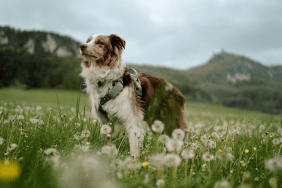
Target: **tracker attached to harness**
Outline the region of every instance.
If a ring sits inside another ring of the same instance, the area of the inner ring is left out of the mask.
[[[112,85],[113,87],[105,96],[100,99],[99,110],[100,111],[105,114],[106,114],[106,111],[102,108],[102,104],[103,105],[110,100],[115,98],[121,91],[123,88],[123,77],[120,78],[114,81]],[[136,84],[137,88],[136,89],[137,93],[137,97],[140,99],[142,96],[142,88],[140,80],[138,78],[137,72],[135,69],[131,68],[129,68],[126,73],[126,74],[130,74],[130,75],[134,80]],[[103,85],[100,81],[98,84],[99,86]]]

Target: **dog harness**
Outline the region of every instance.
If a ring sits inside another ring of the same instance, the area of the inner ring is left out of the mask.
[[[105,110],[102,108],[102,104],[103,105],[109,101],[109,100],[113,99],[120,93],[123,88],[123,77],[122,77],[118,79],[113,81],[112,84],[113,88],[104,96],[100,99],[99,110],[100,111],[105,114],[107,114]],[[129,68],[125,74],[130,74],[130,75],[134,80],[136,84],[137,88],[136,89],[137,93],[137,97],[140,98],[142,97],[142,89],[140,80],[138,78],[137,72],[135,69],[131,68]],[[101,87],[103,84],[104,86],[105,81],[103,82],[99,81],[98,83],[98,87]]]

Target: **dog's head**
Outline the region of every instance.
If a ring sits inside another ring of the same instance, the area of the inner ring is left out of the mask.
[[[119,36],[114,34],[108,35],[103,35],[99,34],[97,35],[92,35],[87,39],[86,43],[81,44],[80,47],[80,52],[83,57],[87,60],[91,62],[91,64],[89,64],[85,67],[91,66],[92,63],[97,63],[101,69],[102,66],[103,67],[107,66],[107,67],[111,68],[115,67],[117,60],[121,59],[123,49],[125,48],[125,44],[126,44],[125,40],[120,37]]]

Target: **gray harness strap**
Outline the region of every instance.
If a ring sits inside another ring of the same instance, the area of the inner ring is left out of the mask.
[[[123,77],[122,77],[114,81],[113,82],[113,87],[105,96],[100,99],[99,110],[100,111],[105,114],[106,114],[106,111],[102,108],[102,104],[103,105],[110,100],[113,99],[120,93],[123,88]],[[126,73],[126,74],[130,74],[131,77],[133,77],[137,87],[136,89],[137,91],[138,98],[141,98],[142,96],[142,89],[140,80],[138,78],[137,71],[134,69],[133,68],[129,68]],[[99,81],[98,85],[101,86],[101,84]]]

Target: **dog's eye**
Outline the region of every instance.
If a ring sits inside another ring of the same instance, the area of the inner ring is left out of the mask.
[[[103,45],[103,42],[99,41],[96,43],[99,45]]]

